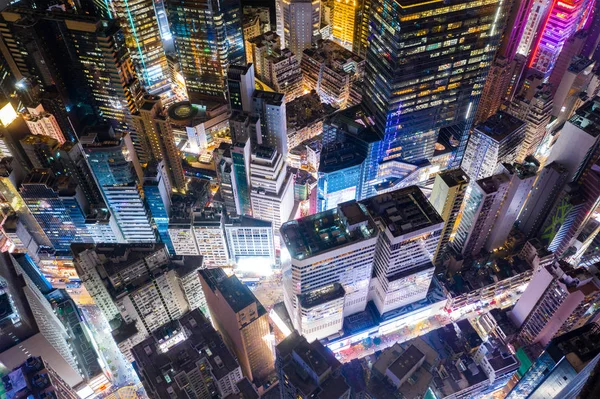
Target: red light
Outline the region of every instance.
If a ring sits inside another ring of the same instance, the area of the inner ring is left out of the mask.
[[[539,45],[543,36],[549,20],[556,5],[558,1],[559,0],[554,0],[549,12],[545,20],[543,27],[541,31],[532,55],[532,57],[529,63],[528,68],[532,68],[531,67],[536,57]]]
[[[558,1],[557,5],[564,8],[571,9],[571,10],[575,9],[575,6],[562,2],[563,1]]]

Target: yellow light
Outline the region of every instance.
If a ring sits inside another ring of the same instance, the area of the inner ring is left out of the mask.
[[[1,109],[0,110],[0,124],[1,122],[4,127],[7,127],[17,118],[18,114],[10,103],[8,103]]]

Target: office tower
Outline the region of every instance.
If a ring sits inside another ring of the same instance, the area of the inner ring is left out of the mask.
[[[255,146],[260,144],[262,141],[262,135],[261,122],[259,117],[237,111],[234,111],[229,119],[230,133],[233,142],[244,141],[250,139],[251,145]]]
[[[483,122],[495,114],[506,99],[506,95],[511,81],[511,60],[500,55],[497,55],[490,68],[476,113],[474,123],[477,124]],[[511,27],[507,25],[509,29]]]
[[[168,176],[170,186],[180,192],[185,192],[185,179],[179,151],[176,145],[173,130],[168,117],[163,110],[162,102],[158,96],[145,95],[139,108],[139,112],[134,114],[133,118],[137,133],[138,139],[145,150],[141,157],[138,152],[139,161],[143,163],[147,163],[151,161],[158,162],[164,162]]]
[[[566,41],[579,29],[583,26],[588,14],[588,9],[593,3],[586,0],[570,0],[552,3],[542,27],[536,43],[531,49],[529,67],[539,71],[547,77],[551,74],[557,59]]]
[[[289,1],[277,0],[275,5],[277,16],[277,33],[282,40],[282,48],[289,48],[294,55],[300,60],[304,50],[311,47],[311,43],[318,38],[321,21],[321,2],[314,0],[295,0]]]
[[[193,102],[204,97],[210,97],[220,100],[226,100],[226,72],[230,63],[229,55],[226,40],[226,34],[224,24],[224,16],[218,2],[211,0],[196,1],[184,0],[167,0],[166,5],[171,31],[187,92],[187,98]],[[241,38],[242,33],[240,28],[239,34]]]
[[[175,253],[168,230],[171,210],[171,195],[172,191],[168,176],[167,168],[163,160],[157,164],[155,161],[145,167],[143,183],[144,202],[150,214],[153,225],[157,232],[161,242],[165,244],[170,253]]]
[[[470,137],[461,166],[462,168],[472,181],[490,177],[494,172],[498,164],[503,163],[511,163],[515,162],[519,154],[522,143],[525,136],[526,123],[502,111],[500,111],[476,127]]]
[[[274,235],[272,223],[265,221],[244,216],[236,220],[226,220],[224,226],[225,236],[229,253],[229,259],[233,262],[239,263],[245,259],[253,261],[268,263],[269,268],[275,261],[275,256]]]
[[[58,141],[48,136],[34,135],[29,135],[20,140],[20,144],[28,158],[34,168],[53,168],[54,161],[54,157],[58,150],[59,145]]]
[[[151,399],[161,399],[173,396],[178,397],[190,396],[195,398],[224,397],[239,392],[235,384],[243,378],[241,369],[233,354],[223,345],[223,341],[200,310],[194,310],[183,315],[178,319],[163,325],[147,338],[132,348],[133,357],[146,392]],[[165,362],[170,365],[168,369],[164,368]]]
[[[85,223],[85,214],[89,205],[75,182],[66,176],[55,177],[49,169],[34,169],[21,185],[20,194],[31,213],[50,240],[57,253],[69,255],[71,242],[93,242]]]
[[[568,173],[566,169],[560,164],[552,162],[548,164],[542,169],[529,197],[525,204],[517,221],[517,228],[528,238],[535,236],[539,231],[547,216],[550,212],[559,194],[564,186],[567,182]]]
[[[318,173],[317,209],[320,212],[335,208],[338,204],[348,201],[359,199],[358,193],[361,187],[361,182],[362,172],[365,166],[365,158],[361,150],[354,142],[350,140],[346,142],[335,142],[324,145],[320,155],[320,159]]]
[[[242,27],[243,31],[244,43],[246,54],[246,59],[248,63],[252,62],[252,50],[250,44],[250,40],[261,35],[263,33],[261,21],[258,13],[246,13],[245,7],[242,19]]]
[[[233,171],[233,161],[231,155],[231,145],[226,143],[221,143],[219,147],[215,149],[213,158],[218,182],[219,184],[219,192],[227,215],[234,217],[238,216],[235,196],[233,190],[235,177]]]
[[[280,51],[281,49],[281,39],[278,34],[272,31],[268,31],[248,41],[246,49],[251,56],[248,60],[248,62],[252,62],[257,78],[266,83],[268,83],[271,78],[271,73],[268,67],[267,58],[271,55]]]
[[[483,179],[477,180],[471,188],[465,203],[463,213],[452,244],[454,250],[468,257],[477,257],[480,253],[488,239],[491,228],[496,223],[498,212],[504,201],[507,192],[510,186],[510,178],[508,175],[501,173]]]
[[[285,159],[278,153],[276,149],[269,147],[259,146],[252,152],[250,166],[251,197],[253,217],[264,220],[271,221],[274,229],[278,231],[281,224],[288,221],[294,208],[293,183],[292,175],[287,166]]]
[[[550,85],[542,85],[536,92],[531,100],[519,96],[512,102],[507,110],[507,112],[526,123],[525,137],[519,154],[517,157],[517,162],[521,162],[529,155],[535,154],[540,146],[546,134],[546,128],[552,117],[553,98]]]
[[[266,381],[274,369],[274,359],[270,339],[270,329],[267,312],[247,286],[242,283],[236,276],[227,276],[222,269],[205,269],[200,271],[200,277],[213,324],[222,337],[228,348],[236,355],[245,376],[259,386]]]
[[[579,56],[585,43],[587,36],[587,32],[584,30],[580,30],[571,36],[565,43],[557,58],[555,65],[548,79],[548,83],[552,85],[553,93],[555,93],[559,86],[563,77],[572,63],[574,57]]]
[[[0,301],[3,311],[3,316],[0,322],[3,332],[0,336],[0,361],[6,368],[11,369],[18,367],[31,356],[43,356],[47,362],[69,386],[75,386],[81,382],[82,378],[77,371],[77,362],[70,349],[68,333],[53,311],[51,306],[38,287],[24,271],[20,265],[11,254],[5,252],[0,254],[0,275],[2,279],[0,286]]]
[[[338,142],[353,144],[361,157],[364,157],[362,164],[358,186],[356,189],[356,199],[361,200],[378,194],[375,188],[378,181],[378,160],[379,154],[382,149],[382,136],[375,131],[367,116],[360,107],[355,106],[326,117],[323,123],[323,137],[322,141],[323,145],[328,145],[329,143]],[[317,170],[321,168],[320,163],[318,163]]]
[[[600,336],[600,332],[597,324],[592,323],[553,339],[540,355],[534,360],[531,366],[507,395],[505,399],[522,399],[530,397],[565,397],[558,394],[563,394],[563,390],[582,373],[589,372],[587,365],[597,363],[598,359]]]
[[[346,48],[351,50],[353,47],[353,43],[356,35],[357,23],[357,14],[360,9],[360,2],[347,0],[342,1],[337,1],[333,2],[332,15],[332,34],[334,39]]]
[[[458,219],[469,181],[468,177],[461,168],[444,171],[436,175],[430,199],[432,205],[444,221],[444,225],[441,234],[437,249],[433,258],[434,265],[440,264],[446,251],[446,247],[450,240],[450,237],[456,233]]]
[[[178,260],[171,260],[164,244],[145,244],[100,244],[95,246],[87,244],[73,244],[74,264],[81,281],[111,325],[113,338],[123,353],[129,359],[133,358],[129,350],[165,323],[176,320],[187,312],[198,308],[204,311],[206,306],[197,273],[202,266],[200,258],[191,256]]]
[[[31,133],[35,135],[41,135],[50,137],[56,140],[61,144],[64,144],[66,140],[64,135],[55,117],[51,114],[45,111],[41,104],[34,108],[28,108],[28,113],[23,116]]]
[[[350,397],[350,387],[340,372],[341,364],[329,349],[318,341],[308,343],[306,338],[295,331],[276,346],[276,367],[279,380],[286,382],[279,385],[281,399],[307,398],[319,396],[335,399]]]
[[[274,50],[260,61],[269,72],[264,81],[269,85],[277,92],[285,95],[285,101],[289,102],[303,95],[303,77],[300,65],[300,58],[286,48],[281,50]]]
[[[372,288],[369,293],[369,299],[373,301],[380,315],[425,298],[434,272],[434,267],[431,262],[439,242],[444,222],[435,209],[429,202],[419,188],[412,186],[407,188],[369,198],[361,202],[376,223],[381,226],[375,254]]]
[[[227,80],[229,100],[230,106],[232,110],[242,111],[248,113],[252,112],[253,108],[252,98],[255,88],[254,66],[250,63],[244,66],[234,65],[230,66],[227,72]]]
[[[150,220],[149,214],[143,200],[143,194],[139,186],[143,176],[132,145],[128,135],[121,137],[115,136],[111,137],[109,132],[102,131],[95,135],[85,139],[83,146],[89,164],[96,181],[103,195],[106,204],[112,215],[111,220],[119,242],[155,242],[156,238]]]
[[[141,84],[149,94],[169,96],[171,89],[168,74],[168,68],[167,61],[163,47],[162,34],[159,24],[161,19],[157,13],[160,9],[164,15],[164,5],[160,2],[160,8],[156,9],[154,3],[150,0],[110,0],[102,4],[99,14],[104,18],[111,18],[118,19],[125,35],[127,47]]]
[[[377,226],[362,204],[353,201],[340,204],[334,209],[285,223],[281,228],[281,235],[291,258],[291,265],[284,265],[283,282],[284,302],[295,329],[309,341],[327,337],[340,331],[342,327],[344,317],[364,310],[366,306],[378,232]]]
[[[552,121],[558,126],[570,118],[576,109],[579,108],[583,101],[587,100],[586,95],[586,91],[594,75],[592,71],[594,67],[594,62],[584,57],[574,57],[567,70],[563,75],[554,95],[554,103],[552,115],[556,117],[556,121]]]
[[[4,198],[10,205],[33,239],[35,244],[28,248],[32,254],[37,254],[37,247],[52,247],[52,243],[30,211],[17,188],[20,187],[26,176],[25,172],[17,162],[11,158],[4,158],[0,160],[0,190]]]
[[[322,102],[329,104],[336,108],[342,109],[360,102],[360,90],[356,87],[361,84],[363,79],[365,64],[364,60],[355,54],[332,41],[318,41],[317,47],[305,50],[303,54],[301,66],[304,79],[304,85],[307,90],[316,90],[320,97]],[[334,4],[341,4],[340,1]]]
[[[566,333],[582,326],[593,319],[595,314],[594,307],[600,297],[600,284],[597,270],[584,268],[572,269],[567,265],[556,263],[536,270],[530,283],[515,305],[510,315],[514,323],[519,329],[517,337],[523,344],[539,343],[543,345],[548,345],[553,337]]]
[[[595,122],[600,114],[600,97],[595,97],[576,110],[575,114],[566,122],[560,132],[560,134],[553,146],[546,162],[548,164],[552,162],[560,163],[567,171],[567,181],[573,180],[578,170],[588,155],[589,149],[595,146],[598,141],[599,133]],[[572,144],[577,142],[577,146]]]
[[[22,364],[7,372],[3,377],[0,387],[3,387],[3,393],[7,398],[16,399],[43,399],[47,398],[66,399],[76,399],[80,398],[76,389],[69,386],[50,365],[47,361],[38,356],[33,356],[25,360]]]
[[[355,17],[355,26],[353,42],[352,51],[362,58],[366,58],[366,54],[369,41],[370,26],[371,0],[358,1],[356,16]]]
[[[232,184],[236,207],[236,211],[238,215],[248,216],[252,216],[252,206],[250,194],[251,192],[250,179],[251,143],[249,138],[245,138],[244,142],[240,141],[234,144],[231,150],[233,176]]]
[[[486,251],[491,252],[504,246],[524,205],[530,194],[538,175],[539,163],[533,158],[528,158],[523,164],[502,164],[498,169],[499,172],[508,176],[510,180],[510,184],[502,203],[498,211],[495,222],[490,229],[485,246]]]
[[[440,138],[444,146],[452,146],[454,153],[453,164],[457,165],[462,158],[472,121],[489,67],[503,26],[503,14],[500,2],[491,0],[482,3],[464,0],[451,6],[443,3],[417,3],[405,8],[393,6],[385,1],[378,0],[372,2],[370,45],[367,49],[364,100],[375,121],[376,128],[384,137],[385,152],[381,154],[377,162],[397,158],[410,162],[432,158],[436,143]],[[415,40],[414,47],[406,48],[406,42],[422,34],[424,40]],[[460,41],[474,43],[468,51],[462,49]],[[428,31],[422,27],[431,25],[436,27]],[[485,31],[485,40],[479,39]],[[470,18],[465,19],[467,11]]]
[[[267,146],[276,148],[278,152],[285,158],[288,152],[286,108],[285,95],[279,93],[256,90],[253,97],[253,108],[255,115],[259,116],[261,122],[262,144]]]
[[[528,57],[534,49],[535,42],[541,29],[540,24],[543,23],[542,19],[548,16],[549,7],[551,4],[542,0],[534,0],[531,4],[526,21],[517,49],[517,54]],[[511,27],[507,25],[509,29]]]

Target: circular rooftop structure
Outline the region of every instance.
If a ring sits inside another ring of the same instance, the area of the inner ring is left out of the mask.
[[[198,116],[199,109],[190,102],[188,101],[182,101],[174,104],[168,108],[168,115],[171,120],[176,123],[185,123],[189,121]]]

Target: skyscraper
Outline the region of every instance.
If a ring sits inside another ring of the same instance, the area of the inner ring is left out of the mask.
[[[502,4],[496,0],[475,1],[463,0],[451,5],[441,2],[425,2],[421,3],[383,0],[375,0],[372,4],[371,19],[372,33],[366,59],[365,96],[366,105],[373,115],[376,127],[384,136],[384,147],[379,156],[378,162],[396,158],[411,162],[431,158],[437,141],[443,141],[443,146],[451,146],[455,152],[455,164],[462,158],[473,116],[477,106],[483,85],[503,27]]]
[[[145,150],[145,163],[152,161],[157,162],[163,161],[169,181],[170,186],[180,192],[185,192],[185,179],[182,164],[182,160],[178,150],[175,144],[175,139],[172,127],[168,118],[163,111],[162,102],[158,96],[145,95],[138,112],[133,116],[138,138]]]
[[[583,26],[588,15],[590,6],[594,4],[594,1],[584,0],[568,0],[564,1],[554,1],[551,5],[546,18],[541,26],[541,32],[535,46],[532,50],[529,66],[547,76],[551,74],[555,63],[565,43],[577,30]]]
[[[93,242],[85,223],[85,216],[88,205],[83,194],[75,182],[66,176],[55,177],[49,169],[34,169],[23,183],[20,190],[22,198],[50,240],[58,254],[69,254],[71,242]]]
[[[444,226],[442,230],[441,235],[433,260],[434,265],[440,264],[451,236],[456,232],[456,225],[465,195],[469,180],[468,176],[460,168],[442,172],[435,177],[433,189],[430,199],[432,205],[444,221]]]
[[[205,96],[226,100],[226,72],[229,65],[234,64],[241,65],[245,64],[245,56],[241,25],[241,12],[238,0],[227,0],[223,1],[213,0],[194,1],[186,0],[167,0],[166,6],[172,33],[181,68],[181,72],[185,80],[188,97],[193,102]]]
[[[292,1],[277,0],[275,5],[277,16],[277,32],[282,40],[281,44],[283,48],[289,48],[294,55],[300,60],[305,49],[310,48],[313,40],[315,40],[320,33],[321,15],[321,2],[317,0],[290,0]]]
[[[151,399],[162,399],[173,395],[182,396],[192,396],[196,398],[223,397],[239,392],[235,384],[243,378],[241,368],[232,353],[223,345],[223,341],[207,319],[198,309],[181,316],[178,320],[174,320],[163,325],[147,338],[132,348],[133,357],[140,372],[140,377],[148,394]],[[173,366],[164,371],[165,359]]]
[[[231,351],[235,353],[245,376],[259,386],[266,381],[274,369],[274,359],[270,339],[270,329],[267,312],[248,287],[243,284],[236,276],[227,276],[221,268],[200,270],[200,276],[212,322],[223,338],[225,343]]]
[[[333,2],[332,17],[332,30],[333,38],[343,46],[348,49],[352,49],[356,34],[357,24],[357,13],[360,9],[360,5],[361,1],[351,0],[337,0]]]
[[[334,209],[285,223],[281,228],[282,241],[286,246],[291,258],[291,264],[284,265],[283,278],[284,301],[294,327],[309,341],[326,337],[339,331],[342,327],[343,317],[364,310],[366,306],[378,232],[375,223],[362,204],[353,201],[340,204]]]
[[[171,89],[169,77],[167,61],[163,47],[162,37],[159,26],[159,17],[156,12],[153,0],[110,0],[105,2],[97,1],[97,4],[102,4],[99,14],[104,18],[118,19],[126,37],[126,43],[141,84],[151,94],[168,96]]]
[[[251,143],[249,137],[243,141],[235,143],[231,150],[231,154],[233,163],[233,176],[232,184],[234,196],[236,204],[237,215],[252,216],[251,187],[250,177],[251,147]]]

